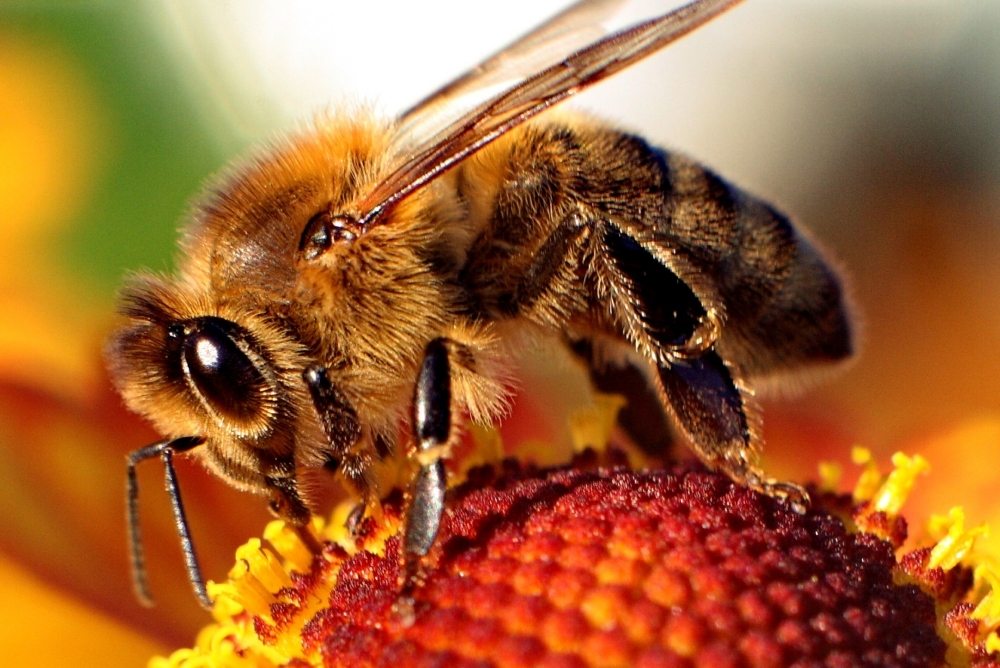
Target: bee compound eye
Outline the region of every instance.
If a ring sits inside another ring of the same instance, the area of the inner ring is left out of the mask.
[[[263,373],[232,336],[232,326],[227,327],[224,321],[212,317],[199,322],[186,336],[183,346],[185,372],[194,388],[211,408],[226,418],[243,422],[256,419],[263,408],[268,385]]]

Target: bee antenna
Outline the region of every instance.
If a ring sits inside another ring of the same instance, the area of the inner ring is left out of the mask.
[[[191,536],[172,460],[174,452],[185,452],[203,443],[205,439],[196,435],[157,442],[131,452],[127,455],[127,522],[133,586],[137,598],[145,606],[153,606],[153,599],[150,593],[138,515],[138,485],[135,469],[137,464],[144,460],[159,456],[164,464],[166,489],[171,501],[175,525],[180,541],[189,580],[199,602],[205,609],[211,609],[212,605],[207,593],[204,580]]]

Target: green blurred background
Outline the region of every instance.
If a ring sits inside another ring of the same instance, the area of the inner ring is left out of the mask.
[[[163,605],[143,612],[129,598],[122,522],[121,455],[156,436],[121,411],[102,374],[99,347],[112,318],[114,293],[125,271],[146,267],[168,271],[184,209],[203,181],[251,144],[295,125],[326,104],[358,98],[392,114],[558,8],[560,2],[523,2],[494,7],[489,21],[475,3],[440,2],[360,8],[316,3],[3,2],[0,6],[0,287],[0,491],[10,528],[0,543],[4,557],[32,576],[164,647],[189,641],[205,619],[187,592],[157,471],[143,472],[154,584]],[[993,499],[1000,442],[1000,34],[1000,3],[759,0],[581,97],[577,104],[693,155],[797,216],[834,254],[850,276],[862,330],[862,353],[852,367],[797,399],[766,401],[770,468],[780,475],[810,476],[819,457],[842,458],[857,441],[884,455],[898,448],[940,450],[926,508],[961,502],[978,509],[974,519],[999,519]],[[189,466],[181,469],[209,577],[222,577],[236,544],[254,532],[266,516],[258,500],[241,497]],[[18,617],[8,601],[0,617]]]
[[[52,250],[95,296],[111,294],[126,269],[142,266],[166,267],[165,260],[172,254],[176,224],[182,208],[202,181],[227,158],[211,140],[212,131],[200,117],[183,82],[183,75],[165,55],[163,45],[144,23],[138,4],[130,10],[110,3],[67,3],[48,10],[32,3],[14,9],[3,7],[4,47],[26,69],[37,66],[38,72],[11,73],[37,77],[35,92],[49,96],[35,112],[52,115],[43,121],[83,135],[85,153],[68,156],[76,164],[62,165],[73,171],[64,177],[85,181],[65,219],[58,223],[66,231]],[[60,168],[61,158],[50,167]]]

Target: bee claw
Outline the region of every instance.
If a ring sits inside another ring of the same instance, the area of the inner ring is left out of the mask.
[[[788,505],[792,510],[801,515],[807,513],[811,505],[811,499],[809,493],[802,487],[794,483],[779,481],[772,479],[768,479],[760,482],[760,491]]]
[[[415,622],[415,601],[411,595],[401,594],[393,606],[393,614],[398,622],[405,627],[411,627]]]

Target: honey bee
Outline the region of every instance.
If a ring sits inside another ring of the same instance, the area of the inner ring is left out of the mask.
[[[303,526],[315,509],[315,490],[338,474],[368,507],[379,503],[372,465],[396,452],[399,439],[417,467],[409,486],[401,547],[401,587],[413,586],[422,559],[432,548],[445,507],[446,459],[463,419],[490,425],[502,417],[508,394],[506,354],[526,336],[565,344],[587,362],[598,385],[640,370],[647,383],[624,383],[630,399],[652,391],[660,410],[706,464],[755,489],[803,507],[809,499],[799,487],[767,478],[755,462],[762,440],[750,386],[761,380],[845,358],[852,349],[850,321],[838,277],[814,246],[784,215],[684,156],[665,152],[636,136],[581,115],[557,112],[534,118],[564,99],[645,57],[736,4],[737,0],[701,0],[594,40],[593,29],[609,2],[578,2],[394,119],[382,122],[365,113],[330,115],[235,167],[212,186],[189,217],[176,276],[138,275],[121,292],[122,323],[107,345],[111,374],[128,407],[152,421],[166,438],[128,456],[128,510],[134,583],[141,600],[149,601],[138,523],[135,466],[144,459],[161,457],[192,586],[201,603],[209,606],[172,465],[173,454],[190,452],[231,485],[267,498],[273,513],[295,526]],[[610,355],[626,363],[603,365]]]

